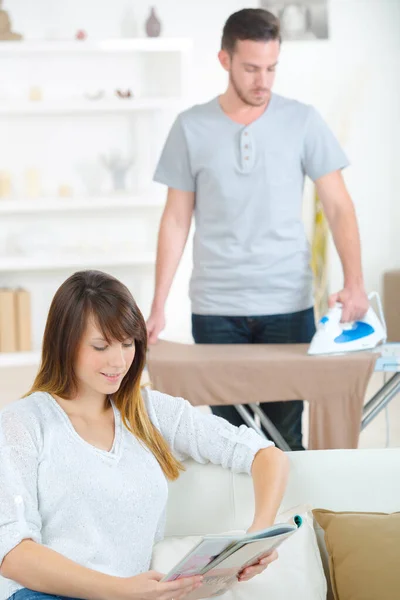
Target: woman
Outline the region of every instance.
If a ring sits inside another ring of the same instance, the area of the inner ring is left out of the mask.
[[[145,321],[128,289],[114,278],[96,270],[75,273],[61,285],[52,301],[44,334],[41,367],[32,388],[26,397],[10,405],[0,413],[0,573],[7,591],[0,596],[0,600],[42,600],[61,596],[92,600],[179,599],[201,585],[201,576],[161,583],[162,574],[149,570],[153,544],[163,536],[168,479],[176,479],[183,467],[179,461],[189,456],[200,462],[210,461],[238,471],[251,472],[254,479],[256,507],[252,531],[272,524],[283,494],[287,475],[287,460],[284,454],[244,425],[239,430],[218,417],[202,414],[182,399],[140,388],[141,375],[145,364],[147,337]],[[276,557],[276,553],[242,572],[240,579],[245,580],[260,572]]]

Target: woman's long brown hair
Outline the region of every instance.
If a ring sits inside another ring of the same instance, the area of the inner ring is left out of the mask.
[[[124,424],[152,452],[159,463],[166,477],[171,480],[176,479],[183,467],[179,461],[174,458],[167,443],[149,418],[141,392],[141,376],[146,362],[147,338],[146,325],[142,314],[127,287],[115,278],[102,272],[93,270],[77,272],[67,279],[56,292],[50,307],[43,339],[41,367],[28,394],[39,391],[47,392],[65,399],[71,399],[77,394],[78,384],[74,367],[80,343],[88,320],[93,317],[109,344],[113,339],[121,342],[129,338],[135,340],[135,355],[132,365],[122,381],[119,390],[111,397],[119,410]]]

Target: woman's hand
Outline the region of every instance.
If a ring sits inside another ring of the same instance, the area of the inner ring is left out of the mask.
[[[163,574],[153,571],[149,571],[139,575],[127,578],[121,578],[118,583],[118,588],[115,593],[113,600],[177,600],[185,597],[191,592],[201,586],[203,578],[200,576],[188,577],[169,582],[161,582]]]
[[[263,572],[268,566],[270,564],[278,558],[278,554],[276,550],[273,550],[272,553],[268,553],[267,555],[261,557],[255,564],[245,568],[238,576],[238,581],[240,582],[247,581],[251,579],[255,576]]]

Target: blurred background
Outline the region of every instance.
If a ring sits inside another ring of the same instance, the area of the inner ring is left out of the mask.
[[[156,236],[166,190],[150,180],[171,123],[179,111],[192,104],[204,102],[224,91],[227,78],[217,59],[223,23],[231,13],[242,8],[262,6],[279,14],[284,25],[284,39],[274,92],[314,105],[329,123],[352,162],[344,175],[356,208],[360,228],[366,289],[384,294],[386,273],[400,269],[400,0],[310,0],[298,3],[270,0],[248,3],[231,0],[158,0],[156,5],[126,0],[8,0],[3,1],[0,14],[0,288],[0,321],[3,333],[11,321],[6,311],[13,301],[18,311],[19,327],[0,347],[1,396],[11,396],[25,390],[39,359],[40,343],[49,304],[56,289],[72,272],[82,268],[98,268],[116,275],[130,287],[146,317],[149,312],[153,289]],[[191,257],[190,242],[168,300],[166,338],[179,341],[190,341],[190,309],[187,291]],[[342,271],[335,250],[328,236],[326,252],[320,247],[325,292],[341,289]],[[308,181],[304,193],[304,221],[311,245],[315,237],[315,202],[313,186]],[[400,319],[397,296],[392,292],[390,312]],[[17,304],[6,293],[22,288]]]

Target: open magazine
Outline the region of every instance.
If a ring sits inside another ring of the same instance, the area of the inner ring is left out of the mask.
[[[204,578],[202,586],[185,597],[188,600],[197,600],[217,596],[225,592],[237,582],[237,575],[245,568],[257,563],[261,557],[268,554],[278,547],[281,543],[295,533],[302,524],[301,516],[296,515],[287,523],[276,524],[266,529],[253,533],[238,535],[205,535],[193,549],[163,577],[162,581],[171,581],[181,578],[201,574]]]

